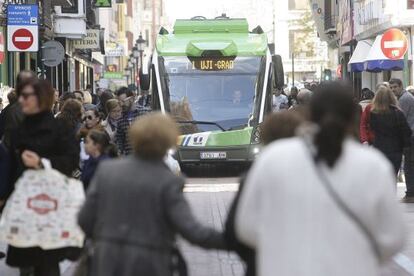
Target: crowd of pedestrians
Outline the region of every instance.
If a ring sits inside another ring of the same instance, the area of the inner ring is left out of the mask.
[[[379,274],[379,265],[388,261],[402,248],[405,236],[402,215],[395,197],[396,177],[402,166],[403,157],[407,188],[405,202],[414,202],[414,148],[412,136],[414,129],[414,96],[404,90],[401,81],[396,79],[377,85],[375,92],[365,88],[358,105],[350,86],[339,82],[329,82],[301,89],[292,88],[289,96],[276,90],[273,99],[273,111],[261,126],[261,137],[264,148],[247,174],[241,178],[240,188],[231,206],[223,232],[203,226],[193,215],[189,204],[183,194],[184,179],[169,168],[165,161],[169,151],[175,147],[180,134],[177,125],[169,116],[151,111],[151,97],[145,90],[139,95],[125,87],[113,92],[109,90],[67,92],[60,95],[47,80],[40,80],[31,71],[22,71],[18,76],[16,88],[10,94],[9,103],[0,114],[0,208],[13,194],[16,182],[28,170],[43,170],[49,162],[53,168],[68,177],[80,179],[86,192],[86,200],[78,215],[78,223],[86,236],[85,249],[67,247],[52,249],[37,247],[21,247],[9,245],[6,254],[6,264],[19,268],[21,276],[60,276],[59,263],[65,259],[76,260],[82,255],[78,270],[96,276],[129,275],[186,275],[186,264],[176,244],[177,235],[202,248],[236,251],[247,265],[246,275],[272,275],[295,276],[316,275],[373,276]],[[292,165],[297,172],[292,174]]]

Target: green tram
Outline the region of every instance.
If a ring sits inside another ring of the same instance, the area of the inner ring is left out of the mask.
[[[266,35],[259,26],[250,32],[247,19],[230,19],[224,16],[209,20],[201,16],[188,20],[177,20],[172,34],[162,27],[156,41],[156,48],[152,56],[148,72],[141,72],[141,88],[152,92],[152,108],[171,115],[179,124],[182,134],[175,157],[181,165],[208,163],[251,163],[260,149],[260,135],[259,126],[272,108],[272,88],[282,88],[284,79],[283,67],[280,56],[271,56]]]

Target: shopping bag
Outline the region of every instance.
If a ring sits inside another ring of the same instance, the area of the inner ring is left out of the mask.
[[[32,247],[39,247],[45,250],[62,248],[67,247],[83,247],[84,235],[77,223],[77,215],[85,199],[83,187],[81,182],[77,180],[69,178],[57,171],[49,167],[41,170],[26,170],[16,184],[15,189],[7,202],[0,220],[0,240],[13,246],[21,248]]]

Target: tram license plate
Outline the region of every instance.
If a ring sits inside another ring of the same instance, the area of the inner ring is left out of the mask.
[[[203,159],[226,159],[227,155],[226,152],[201,152],[200,154],[200,158]]]

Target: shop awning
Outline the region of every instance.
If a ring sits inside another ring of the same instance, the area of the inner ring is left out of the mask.
[[[358,42],[358,43],[348,64],[349,71],[354,72],[361,72],[365,70],[365,62],[369,52],[374,41],[370,40],[362,40]]]
[[[382,35],[378,35],[375,40],[367,56],[365,66],[365,70],[369,72],[378,72],[390,70],[391,71],[398,71],[403,70],[404,66],[404,59],[396,60],[392,60],[387,58],[383,53],[381,49],[381,43]]]

